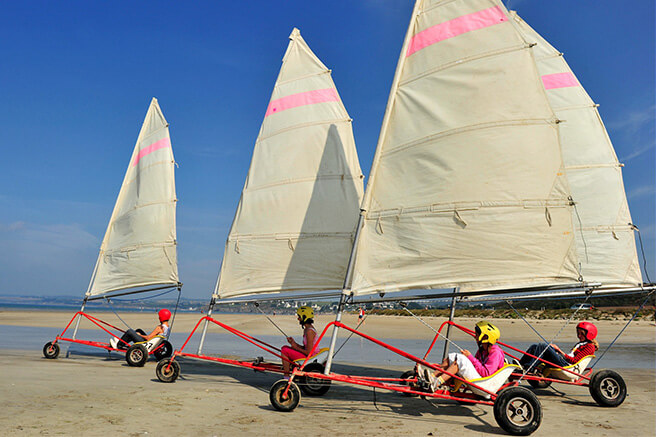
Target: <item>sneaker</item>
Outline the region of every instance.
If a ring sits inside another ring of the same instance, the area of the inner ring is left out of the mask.
[[[119,339],[116,337],[111,337],[109,341],[110,346],[114,349],[117,349]]]
[[[415,369],[415,373],[417,378],[417,382],[419,386],[423,386],[424,385],[426,381],[425,377],[426,371],[427,369],[422,365],[418,363]]]
[[[442,386],[443,382],[439,377],[435,377],[433,376],[430,384],[429,391],[433,392],[434,393],[435,392]]]

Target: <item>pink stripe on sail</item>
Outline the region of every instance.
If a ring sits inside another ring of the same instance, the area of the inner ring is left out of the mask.
[[[444,40],[472,31],[484,28],[507,21],[508,17],[504,14],[500,7],[496,6],[478,12],[458,17],[454,19],[435,25],[416,34],[410,41],[406,56],[407,57],[426,47]]]
[[[294,94],[271,101],[267,109],[265,116],[266,117],[272,114],[296,107],[325,102],[339,101],[339,97],[335,89],[331,88],[323,89],[315,90]]]
[[[579,85],[574,75],[570,72],[566,72],[564,73],[560,73],[545,75],[541,77],[544,86],[546,90],[557,88],[574,87]]]
[[[135,158],[132,164],[132,167],[136,166],[140,160],[140,159],[149,154],[157,150],[164,148],[171,147],[170,140],[168,137],[164,138],[141,149]]]

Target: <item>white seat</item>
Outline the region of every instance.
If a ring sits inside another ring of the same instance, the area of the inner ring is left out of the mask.
[[[516,369],[520,369],[520,366],[513,364],[506,364],[491,375],[483,378],[474,379],[469,381],[477,386],[487,390],[493,393],[497,392],[501,386],[505,384],[509,377]],[[467,383],[467,389],[471,390],[474,394],[481,396],[487,399],[491,397],[489,394]],[[457,381],[454,390],[458,390],[465,383],[461,381]]]
[[[144,345],[149,353],[157,347],[162,341],[166,339],[166,337],[159,335],[157,336],[156,336],[150,340],[143,342],[139,342],[140,344],[144,344]]]
[[[329,348],[321,348],[318,352],[311,356],[307,362],[309,363],[316,362],[323,364],[327,361],[328,356]],[[294,364],[302,365],[305,360],[305,358],[301,358],[294,360]]]
[[[548,367],[544,369],[542,373],[545,377],[573,382],[579,379],[578,375],[584,372],[590,362],[596,355],[589,355],[584,357],[576,363],[570,365],[562,368],[572,371],[577,373],[575,374],[566,371],[559,368]]]

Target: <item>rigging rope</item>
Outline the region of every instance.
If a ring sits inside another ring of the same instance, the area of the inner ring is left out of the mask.
[[[173,325],[177,311],[180,300],[181,294],[181,289],[182,288],[178,287],[178,297],[171,321],[168,332],[167,336],[167,340],[168,340],[172,332]]]
[[[648,283],[651,283],[651,281],[648,274],[647,265],[647,261],[645,256],[643,244],[640,231],[638,227],[635,225],[631,223],[628,224],[637,232],[639,239],[640,247],[643,260],[643,265],[646,278]]]
[[[651,297],[654,292],[652,290],[647,296],[643,302],[630,319],[626,324],[600,356],[589,369],[593,369],[597,364],[604,356],[630,324],[635,318],[645,305]]]
[[[108,303],[110,308],[112,311],[116,316],[128,329],[132,329],[118,314],[114,309],[112,303],[111,299],[109,297],[105,297]]]
[[[351,332],[350,334],[345,340],[342,344],[333,355],[333,357],[337,355],[337,354],[349,340],[354,334],[354,332]],[[368,316],[369,315],[365,315],[365,316],[358,324],[354,330],[357,331],[358,331],[359,328],[364,322]]]
[[[274,321],[259,308],[260,304],[258,302],[254,302],[254,304],[257,310],[267,318],[287,339],[289,337]]]
[[[549,346],[557,339],[562,332],[569,324],[581,308],[582,305],[579,305],[572,315],[550,341],[547,341],[513,306],[511,301],[507,300],[506,302],[510,307],[527,325]],[[538,360],[534,359],[532,364],[526,369],[522,369],[523,371],[522,376],[518,379],[519,383],[527,373],[537,365]],[[546,351],[548,348],[544,348],[542,352],[536,357],[540,360]],[[588,294],[583,302],[587,302],[591,295],[592,294]]]
[[[414,314],[408,309],[407,308],[405,303],[401,301],[401,305],[405,311],[418,320],[423,324],[429,328],[439,336],[445,339],[448,343],[453,345],[459,350],[462,352],[463,350],[459,345],[452,341],[447,337],[436,330],[431,326],[425,322],[419,317]]]

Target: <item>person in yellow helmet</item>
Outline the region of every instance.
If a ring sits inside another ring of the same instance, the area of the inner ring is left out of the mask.
[[[500,337],[500,329],[486,321],[480,321],[475,328],[475,338],[479,349],[474,356],[469,350],[464,350],[460,353],[450,353],[443,361],[439,368],[433,372],[428,368],[418,364],[417,369],[418,380],[427,382],[429,391],[434,392],[440,386],[444,384],[451,378],[451,374],[457,374],[466,380],[471,380],[489,376],[504,366],[504,351],[496,344]]]
[[[314,310],[308,306],[302,306],[297,309],[297,318],[300,324],[303,328],[303,345],[299,344],[291,337],[287,337],[287,341],[289,342],[289,346],[283,346],[281,349],[283,370],[285,377],[289,377],[292,362],[298,359],[307,357],[314,347],[315,342],[318,337],[317,332],[313,325],[314,321]]]

